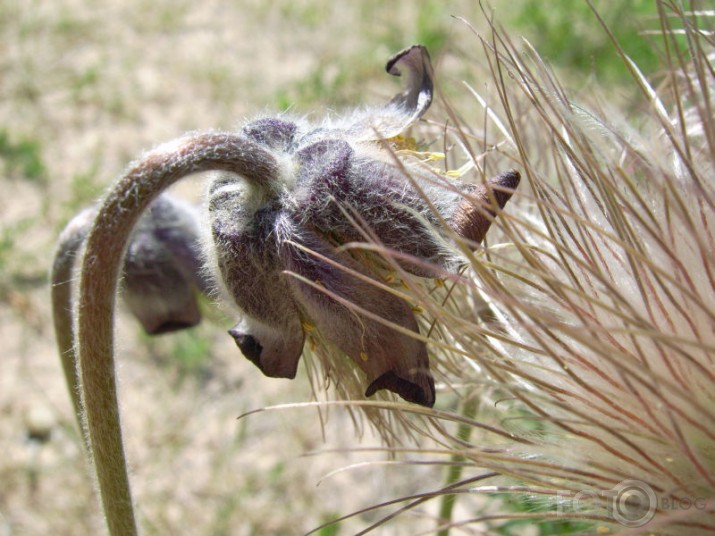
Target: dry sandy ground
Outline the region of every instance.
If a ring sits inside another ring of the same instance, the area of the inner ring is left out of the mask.
[[[241,2],[44,0],[28,1],[0,1],[0,129],[15,149],[27,140],[44,166],[44,172],[28,180],[7,157],[1,184],[0,335],[3,368],[0,377],[0,536],[102,534],[102,523],[53,344],[47,278],[55,236],[74,211],[95,198],[141,150],[193,129],[233,128],[251,115],[291,105],[299,114],[340,108],[351,102],[380,102],[399,87],[382,72],[385,58],[420,37],[419,11],[426,2],[319,2],[246,0]],[[310,451],[357,446],[354,428],[346,415],[333,411],[324,430],[315,410],[281,411],[236,421],[244,411],[278,403],[312,399],[303,367],[295,381],[269,380],[241,356],[224,330],[231,320],[214,313],[215,322],[203,325],[195,335],[170,336],[149,343],[132,320],[123,316],[119,332],[121,400],[135,493],[145,534],[299,534],[332,518],[389,497],[430,489],[442,479],[440,469],[391,467],[353,469],[319,482],[329,471],[356,461],[385,460],[385,454],[303,456]],[[449,43],[470,43],[473,38],[465,26],[449,18],[451,12],[478,19],[478,7],[473,2],[454,2],[431,24],[444,29]],[[28,439],[28,420],[39,414],[51,417],[52,436],[45,444]],[[413,534],[433,523],[416,515],[403,517],[380,534]],[[377,516],[371,512],[344,524],[335,534],[350,534]],[[189,346],[187,359],[206,357],[191,366],[177,362],[174,355]],[[201,191],[195,180],[184,192]],[[364,445],[379,444],[367,433]],[[435,514],[430,505],[421,512]]]

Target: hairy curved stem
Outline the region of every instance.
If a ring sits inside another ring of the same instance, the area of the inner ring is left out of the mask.
[[[72,310],[72,285],[73,271],[76,258],[89,229],[89,225],[76,224],[74,219],[62,233],[52,267],[51,280],[51,296],[53,317],[56,339],[66,383],[73,405],[78,424],[81,431],[81,402],[78,385]],[[87,219],[86,224],[90,223],[89,212],[85,212]]]
[[[81,385],[87,429],[105,515],[112,536],[129,536],[137,533],[122,441],[116,387],[113,348],[113,318],[118,280],[123,254],[133,228],[144,210],[162,191],[182,177],[201,171],[220,170],[238,173],[249,182],[265,186],[277,177],[279,170],[278,162],[260,146],[236,134],[216,132],[188,135],[155,148],[133,164],[104,200],[87,239],[83,258],[79,291],[77,335]]]

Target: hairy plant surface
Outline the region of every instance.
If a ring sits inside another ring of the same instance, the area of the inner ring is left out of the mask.
[[[712,16],[701,3],[654,2],[660,17],[641,16],[636,25],[661,42],[641,54],[637,32],[619,33],[617,25],[633,14],[596,3],[610,27],[601,28],[595,15],[560,32],[559,53],[574,52],[602,36],[594,61],[574,58],[570,71],[553,73],[536,52],[558,61],[546,48],[517,40],[512,29],[471,33],[465,20],[449,19],[442,6],[371,2],[323,9],[291,0],[268,12],[250,2],[238,13],[217,3],[160,5],[148,13],[129,3],[75,9],[71,2],[36,5],[30,14],[4,5],[2,11],[22,24],[0,26],[7,48],[2,151],[6,170],[0,242],[0,331],[9,355],[0,383],[3,460],[0,464],[0,531],[25,534],[99,533],[103,530],[74,418],[53,350],[44,275],[52,239],[74,212],[94,199],[124,164],[145,148],[183,131],[210,128],[235,129],[236,118],[263,109],[312,108],[378,101],[391,92],[372,72],[388,53],[414,41],[429,43],[439,73],[436,104],[402,139],[392,139],[393,161],[408,158],[430,175],[476,184],[511,167],[523,175],[519,191],[492,227],[482,250],[450,234],[450,257],[467,261],[460,270],[426,278],[410,272],[378,237],[366,233],[339,254],[380,262],[385,287],[409,300],[435,383],[435,408],[379,400],[340,402],[340,387],[303,359],[295,381],[263,378],[224,332],[234,324],[201,301],[201,313],[215,324],[155,340],[137,334],[137,325],[119,316],[119,395],[140,526],[145,533],[270,534],[304,532],[326,523],[318,534],[437,532],[523,534],[618,532],[699,534],[713,532],[714,473],[712,183],[714,170]],[[351,397],[361,399],[367,385],[358,367],[351,367]],[[484,14],[456,3],[448,9],[477,25]],[[612,85],[606,69],[631,78],[628,87]],[[234,418],[273,404],[290,408]],[[625,50],[607,42],[611,28]],[[358,406],[378,425],[374,435]],[[237,46],[226,55],[226,38]]]

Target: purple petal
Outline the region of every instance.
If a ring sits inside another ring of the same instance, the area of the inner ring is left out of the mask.
[[[264,323],[247,316],[242,321],[229,331],[236,344],[246,358],[257,366],[267,377],[286,378],[295,378],[297,367],[303,349],[303,334],[302,329],[299,325],[291,329],[290,323],[286,326],[283,322]]]
[[[460,236],[475,243],[482,242],[487,232],[498,213],[512,196],[520,181],[520,174],[514,170],[508,170],[491,179],[485,184],[480,185],[473,189],[460,203],[452,215],[450,225]]]
[[[416,334],[419,330],[410,306],[393,295],[334,266],[285,241],[281,245],[281,257],[287,270],[316,283],[324,292],[296,278],[291,280],[290,285],[296,300],[320,333],[352,359],[366,373],[369,384],[365,396],[369,396],[381,389],[391,390],[408,401],[427,406],[434,405],[435,391],[425,344],[417,339],[402,333],[348,307],[340,301],[342,299]],[[300,243],[311,250],[362,274],[368,275],[367,269],[345,254],[340,254],[318,235],[302,227],[298,232],[295,224],[286,217],[277,227],[282,236],[300,237]]]
[[[299,165],[298,176],[298,189],[304,193],[299,193],[298,196],[309,194],[310,198],[301,200],[310,204],[318,204],[326,202],[327,198],[319,199],[314,196],[324,193],[311,190],[318,184],[327,183],[329,191],[340,194],[351,187],[347,175],[350,168],[353,150],[347,142],[337,139],[326,139],[307,146],[297,152],[295,158]]]
[[[404,72],[408,78],[405,90],[390,101],[390,105],[403,109],[404,113],[412,115],[411,122],[420,118],[427,110],[431,103],[433,90],[433,72],[429,55],[425,47],[420,45],[415,45],[396,54],[387,61],[386,70],[389,74],[396,76],[402,76]]]
[[[286,276],[282,272],[273,230],[278,212],[269,206],[251,213],[246,207],[241,192],[229,183],[227,179],[222,179],[213,185],[209,193],[209,211],[215,247],[215,260],[220,278],[220,283],[244,314],[244,320],[230,332],[245,357],[252,361],[266,376],[294,378],[303,348],[304,334],[295,303],[291,298]]]
[[[395,76],[403,76],[407,79],[405,89],[400,93],[394,96],[385,106],[366,111],[356,120],[348,133],[358,141],[380,139],[389,139],[399,134],[424,115],[432,102],[433,90],[433,71],[429,55],[425,47],[417,44],[396,54],[389,59],[386,68],[388,73]]]
[[[316,149],[330,147],[333,151],[323,151],[324,158],[310,159],[309,171],[300,171],[302,179],[299,200],[300,212],[297,217],[316,226],[324,233],[333,235],[342,243],[354,241],[365,242],[367,236],[374,235],[382,245],[404,255],[399,262],[407,270],[419,276],[429,276],[434,274],[426,264],[450,269],[454,261],[451,255],[443,246],[441,237],[435,229],[439,228],[440,222],[426,201],[412,186],[410,180],[401,170],[387,163],[362,157],[356,159],[345,142],[320,142],[303,150],[312,156],[322,153]],[[463,198],[457,191],[438,190],[425,183],[422,190],[427,194],[432,193],[435,198],[430,201],[440,209],[451,212]],[[359,230],[345,214],[355,215],[354,220],[365,222],[367,229]],[[413,257],[422,262],[408,262],[404,256]],[[445,198],[449,201],[445,207]]]
[[[243,127],[242,132],[248,138],[272,149],[283,151],[287,150],[292,142],[297,130],[297,125],[291,122],[275,118],[264,118],[253,122]]]

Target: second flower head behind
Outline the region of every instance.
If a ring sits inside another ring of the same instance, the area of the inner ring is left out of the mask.
[[[241,320],[230,332],[243,354],[267,376],[294,378],[307,336],[320,342],[322,353],[337,361],[347,355],[366,375],[366,397],[386,388],[410,402],[432,407],[436,399],[426,344],[421,339],[412,306],[383,286],[374,265],[340,247],[350,242],[375,242],[394,254],[393,262],[416,276],[433,278],[436,270],[455,270],[460,261],[444,243],[454,233],[477,248],[499,210],[503,207],[520,181],[518,172],[508,170],[485,184],[465,184],[452,180],[439,182],[429,173],[401,164],[389,149],[389,141],[425,114],[433,98],[433,74],[429,56],[423,46],[414,46],[392,57],[387,64],[388,73],[406,78],[406,88],[382,107],[357,111],[348,117],[316,126],[283,118],[262,118],[243,127],[242,135],[263,147],[278,163],[273,174],[250,183],[233,174],[220,174],[208,187],[208,203],[211,230],[209,260],[219,285],[240,310]]]

